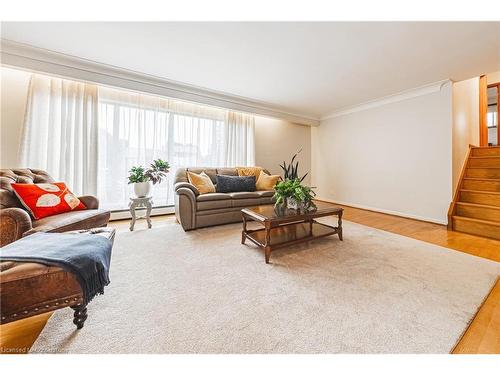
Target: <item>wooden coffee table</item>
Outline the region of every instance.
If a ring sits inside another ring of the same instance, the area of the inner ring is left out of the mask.
[[[300,211],[289,209],[278,210],[272,205],[267,205],[245,208],[241,210],[243,221],[243,226],[241,243],[244,244],[246,239],[248,239],[258,246],[265,249],[265,262],[269,263],[270,253],[276,248],[284,246],[312,240],[323,237],[338,234],[340,240],[343,241],[342,230],[342,219],[343,209],[332,204],[321,202],[316,202],[317,209],[313,211]],[[317,222],[313,219],[327,216],[338,216],[338,226],[335,227]],[[248,219],[263,224],[263,229],[248,230],[247,225]]]

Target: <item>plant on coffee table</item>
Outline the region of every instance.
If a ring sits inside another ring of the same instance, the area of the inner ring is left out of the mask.
[[[284,179],[276,184],[274,197],[276,200],[275,207],[283,207],[286,205],[287,208],[296,209],[310,209],[315,207],[313,200],[316,194],[311,187],[301,184],[307,175],[307,173],[299,179],[298,172],[298,162],[294,163],[297,156],[301,150],[300,149],[292,158],[291,162],[287,165],[285,161],[281,167],[284,172]]]
[[[286,203],[288,208],[292,208],[296,209],[301,208],[309,208],[313,204],[313,200],[316,195],[312,188],[301,184],[300,179],[297,178],[292,180],[285,180],[278,183],[275,187],[275,192],[274,197],[276,200],[276,206],[282,205]]]

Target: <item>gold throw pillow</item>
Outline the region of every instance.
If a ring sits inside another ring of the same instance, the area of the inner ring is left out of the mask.
[[[263,168],[259,167],[237,167],[238,175],[239,176],[255,176],[257,180],[258,179]]]
[[[275,186],[281,178],[281,176],[277,175],[269,175],[267,174],[263,171],[261,171],[258,179],[256,183],[256,190],[260,191],[267,190],[273,190]]]
[[[188,171],[187,174],[189,182],[197,188],[200,194],[213,193],[215,192],[215,187],[211,180],[209,176],[203,172],[199,174],[194,173]]]

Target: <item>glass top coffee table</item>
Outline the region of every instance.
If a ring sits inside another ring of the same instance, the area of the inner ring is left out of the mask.
[[[268,264],[270,255],[273,249],[284,246],[312,240],[323,237],[338,234],[340,240],[343,241],[342,232],[342,219],[343,209],[332,204],[321,202],[316,202],[317,209],[310,211],[304,210],[282,209],[275,208],[274,205],[265,205],[253,207],[243,208],[241,212],[243,220],[243,226],[241,243],[244,244],[247,239],[265,250],[265,260]],[[332,226],[317,222],[314,218],[324,217],[327,216],[338,216],[338,226]],[[247,230],[247,220],[258,222],[264,227],[262,229]]]

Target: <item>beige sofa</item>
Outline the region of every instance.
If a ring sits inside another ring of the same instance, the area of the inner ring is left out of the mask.
[[[205,172],[215,185],[217,174],[234,176],[238,175],[236,168],[179,168],[176,173],[174,184],[175,196],[175,212],[177,220],[182,226],[185,231],[205,227],[242,221],[240,210],[245,207],[269,204],[274,204],[273,196],[275,191],[236,192],[234,193],[216,193],[200,194],[194,185],[190,184],[187,177],[187,171],[198,173]]]

